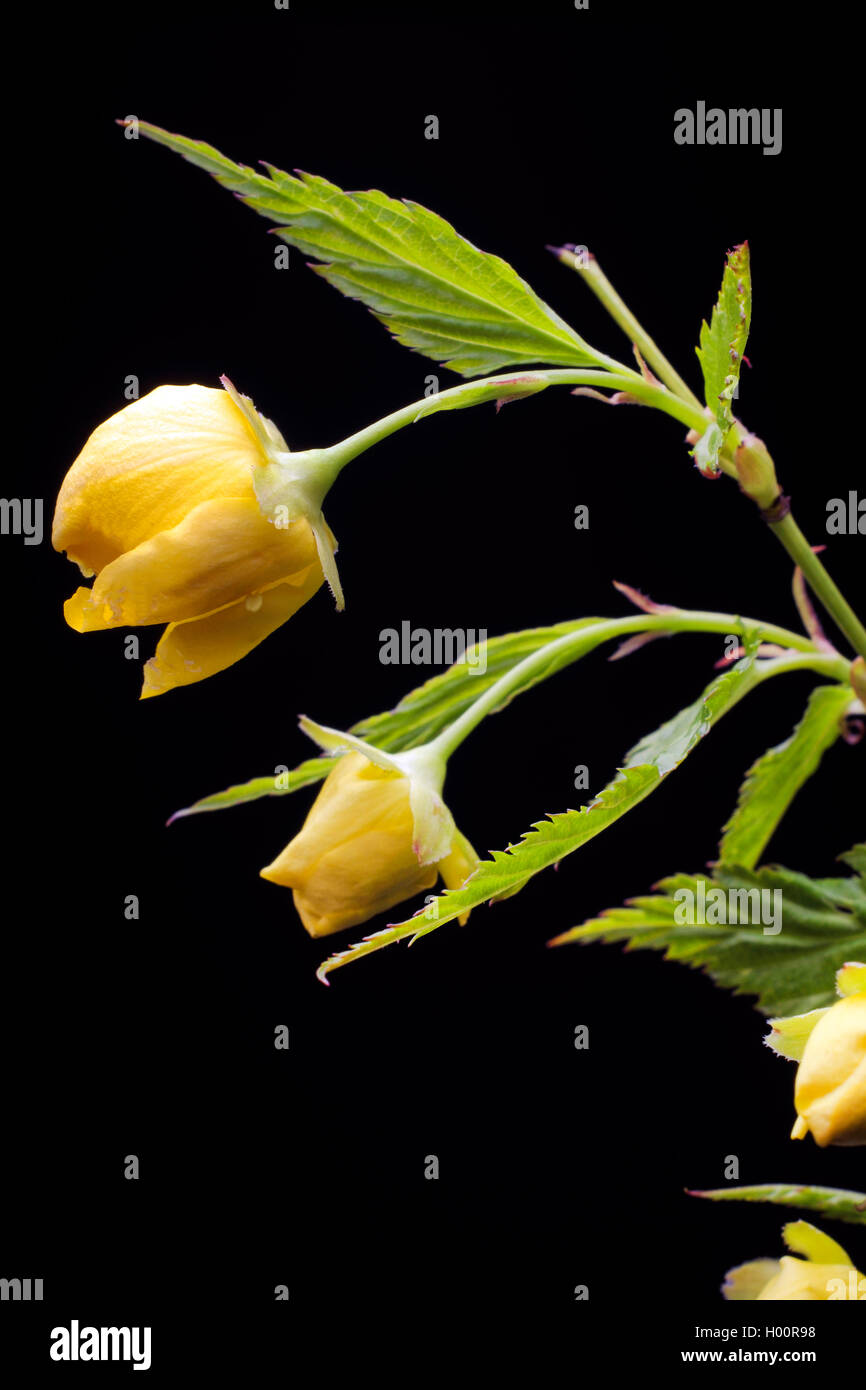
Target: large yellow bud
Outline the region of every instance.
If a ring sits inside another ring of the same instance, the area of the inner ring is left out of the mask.
[[[65,619],[77,632],[168,623],[153,658],[145,665],[142,699],[203,679],[235,663],[298,610],[322,586],[323,571],[313,527],[301,512],[274,522],[263,513],[254,488],[254,475],[288,453],[280,432],[227,384],[225,391],[198,386],[161,386],[118,412],[94,431],[63,481],[57,502],[52,539],[95,583],[78,589],[65,605]]]
[[[438,778],[428,778],[423,763],[412,764],[413,753],[386,760],[391,766],[374,763],[362,751],[345,752],[326,779],[299,833],[273,862],[261,871],[264,878],[293,890],[294,904],[308,933],[316,938],[357,926],[402,901],[433,887],[440,873],[447,887],[460,887],[479,862],[473,848],[459,831],[439,794]]]

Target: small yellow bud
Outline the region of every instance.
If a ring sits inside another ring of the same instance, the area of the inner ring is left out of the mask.
[[[402,901],[434,886],[440,872],[447,886],[459,887],[479,862],[465,838],[454,828],[446,855],[434,862],[420,863],[415,820],[410,802],[410,777],[376,765],[358,751],[343,754],[326,779],[301,830],[273,862],[260,872],[264,878],[292,889],[295,906],[308,933],[317,938],[356,926]],[[450,815],[442,803],[442,815],[450,822]]]

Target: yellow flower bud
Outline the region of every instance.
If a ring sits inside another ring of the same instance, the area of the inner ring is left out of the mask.
[[[856,1301],[866,1297],[866,1281],[852,1266],[843,1264],[820,1264],[784,1255],[779,1262],[779,1271],[765,1286],[757,1296],[757,1301],[830,1301],[834,1299],[854,1297]]]
[[[434,886],[440,873],[448,887],[460,887],[479,862],[469,842],[453,827],[449,834],[450,849],[434,862],[421,863],[415,819],[410,801],[411,779],[399,771],[374,764],[357,750],[344,754],[327,777],[300,832],[271,864],[261,871],[263,878],[292,889],[295,906],[308,933],[314,937],[329,935],[360,924],[400,902]],[[441,802],[441,816],[450,824],[450,814]]]
[[[273,424],[241,408],[227,391],[193,385],[160,387],[116,413],[93,432],[62,483],[54,519],[52,542],[94,580],[92,588],[81,587],[65,604],[65,620],[78,632],[168,623],[154,656],[145,666],[142,699],[203,679],[233,664],[296,612],[322,586],[323,572],[312,528],[302,514],[277,527],[262,512],[253,486],[254,471],[270,462],[262,441],[287,449]]]
[[[802,1139],[809,1131],[820,1146],[835,1145],[850,1146],[866,1144],[866,991],[842,997],[819,1018],[806,1041],[795,1084],[795,1104],[799,1115],[791,1136]]]
[[[787,1255],[778,1260],[763,1259],[751,1261],[728,1272],[722,1290],[726,1299],[733,1301],[815,1301],[866,1300],[866,1279],[854,1266],[846,1250],[823,1232],[804,1220],[785,1225],[783,1236],[788,1247],[806,1258],[797,1258]]]

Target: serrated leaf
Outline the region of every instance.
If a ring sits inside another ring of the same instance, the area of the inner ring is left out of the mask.
[[[594,617],[497,636],[484,641],[485,665],[483,671],[477,646],[465,652],[461,659],[405,696],[394,709],[368,717],[351,726],[350,732],[371,742],[387,752],[403,751],[428,741],[448,725],[500,677],[533,652],[567,634],[606,621]],[[285,795],[322,780],[337,762],[335,757],[307,759],[295,769],[253,779],[208,796],[175,813],[172,820],[204,812],[226,809],[265,797]],[[576,659],[574,652],[551,660],[550,664],[520,686],[499,708],[503,708],[517,694],[553,673],[558,667]]]
[[[704,380],[706,402],[725,436],[734,422],[730,406],[739,378],[741,365],[749,333],[751,313],[751,280],[748,242],[729,251],[718,298],[709,325],[704,321],[701,326],[700,345],[696,350],[700,361]]]
[[[427,905],[416,917],[390,926],[326,960],[317,974],[323,981],[329,972],[406,937],[416,940],[484,902],[509,894],[538,872],[554,864],[589,841],[642,801],[686,758],[720,718],[751,688],[755,681],[754,660],[755,643],[751,641],[748,655],[709,685],[700,698],[640,742],[629,752],[620,771],[591,804],[579,809],[556,814],[534,825],[517,844],[482,861],[464,886],[428,899]]]
[[[663,951],[666,958],[704,969],[717,984],[740,994],[757,995],[756,1007],[765,1014],[799,1015],[835,1002],[835,973],[847,960],[862,959],[866,950],[866,883],[861,875],[852,880],[817,880],[781,867],[764,867],[757,871],[719,865],[712,877],[677,875],[661,881],[656,894],[628,901],[624,907],[613,909],[557,938],[557,943],[623,942],[629,950],[649,948]],[[781,894],[781,930],[765,933],[761,909],[780,900],[731,896],[754,891]],[[698,911],[701,901],[709,902],[712,888],[721,888],[726,896],[727,925],[706,924],[706,911]],[[674,898],[683,889],[692,894],[696,925],[680,924],[674,913],[687,900]]]
[[[804,715],[787,740],[764,753],[749,770],[740,791],[736,809],[725,827],[720,846],[720,859],[725,862],[751,868],[757,864],[768,842],[795,796],[816,770],[824,753],[836,740],[840,733],[840,721],[851,700],[850,687],[827,685],[812,690]]]
[[[170,817],[168,824],[191,815],[230,808],[265,797],[284,795],[315,783],[324,778],[336,762],[336,758],[318,758],[307,760],[291,770],[279,771],[269,776],[257,777],[202,798],[188,807],[180,809]]]
[[[689,1195],[715,1201],[739,1201],[782,1205],[811,1211],[851,1224],[866,1225],[866,1193],[848,1190],[808,1185],[761,1184],[747,1186],[705,1190],[689,1190]]]
[[[511,365],[538,364],[572,366],[609,364],[560,318],[503,259],[477,249],[440,216],[410,200],[397,201],[378,191],[347,193],[323,178],[299,172],[297,176],[265,164],[266,174],[233,162],[212,147],[140,121],[140,134],[171,149],[210,174],[258,213],[277,224],[277,236],[321,263],[314,269],[348,297],[361,300],[401,343],[468,377],[495,371]]]
[[[855,870],[855,873],[862,877],[866,878],[866,841],[865,843],[856,845],[849,851],[839,856],[840,860],[848,865]]]

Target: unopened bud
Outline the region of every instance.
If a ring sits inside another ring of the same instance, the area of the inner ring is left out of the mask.
[[[748,496],[764,511],[768,510],[776,500],[780,492],[773,461],[762,440],[752,434],[747,434],[736,451],[735,462],[740,488]]]

